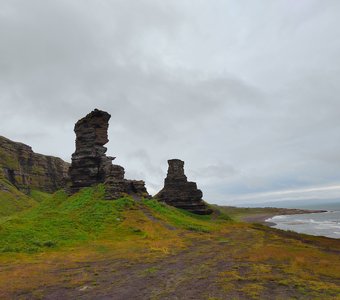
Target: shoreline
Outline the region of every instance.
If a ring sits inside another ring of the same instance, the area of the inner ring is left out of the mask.
[[[267,213],[261,213],[253,215],[241,217],[241,221],[249,223],[257,223],[271,227],[275,225],[277,223],[265,221],[271,218],[276,216],[287,215],[308,214],[315,213],[323,213],[328,211],[326,210],[313,210],[293,209],[289,209],[280,208],[277,212]]]

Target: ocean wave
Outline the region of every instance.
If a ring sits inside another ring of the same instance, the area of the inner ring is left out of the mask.
[[[290,230],[302,233],[310,234],[315,235],[323,235],[329,237],[335,238],[339,238],[340,232],[340,211],[332,211],[334,212],[322,213],[305,214],[297,215],[286,215],[276,216],[266,221],[271,221],[275,223],[273,227],[285,230]]]

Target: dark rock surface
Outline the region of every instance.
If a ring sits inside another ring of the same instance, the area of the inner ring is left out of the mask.
[[[111,116],[106,112],[95,110],[89,114],[84,118],[80,119],[75,125],[74,130],[76,134],[76,150],[72,157],[72,163],[70,169],[70,176],[72,183],[72,190],[75,192],[84,187],[88,187],[98,183],[102,183],[105,181],[106,175],[110,170],[113,158],[107,157],[105,154],[108,149],[104,146],[108,141],[107,131],[108,129],[108,122]]]
[[[21,191],[25,193],[29,193],[31,189],[34,189],[47,192],[54,192],[59,189],[64,188],[68,179],[68,174],[69,164],[61,159],[56,157],[39,154],[33,152],[31,147],[22,143],[12,141],[4,137],[0,136],[0,179],[5,179],[9,181]]]
[[[190,211],[190,212],[198,214],[211,214],[212,210],[208,208],[202,199],[202,191],[198,189],[195,182],[188,182],[186,177],[184,173],[184,161],[177,159],[168,160],[169,166],[167,176],[164,182],[164,187],[155,197],[155,198],[172,206]]]
[[[112,162],[115,158],[106,156],[107,148],[103,146],[108,142],[108,131],[109,121],[111,117],[107,112],[96,109],[80,120],[76,124],[74,130],[76,134],[76,150],[72,157],[72,162],[69,173],[71,180],[70,192],[74,193],[78,191],[82,188],[92,186],[101,183],[105,184],[107,199],[116,199],[121,197],[125,194],[132,194],[145,197],[149,196],[145,187],[144,181],[140,181],[128,180],[123,177],[125,173],[124,168],[118,165],[113,165]]]

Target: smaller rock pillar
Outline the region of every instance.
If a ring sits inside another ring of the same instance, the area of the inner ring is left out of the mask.
[[[201,190],[197,189],[197,186],[195,182],[188,182],[184,172],[184,161],[177,159],[168,160],[168,171],[167,176],[164,181],[164,186],[162,190],[155,196],[155,198],[172,206],[190,211],[190,212],[204,215],[212,213],[212,210],[208,208],[204,201],[202,199],[203,194]]]

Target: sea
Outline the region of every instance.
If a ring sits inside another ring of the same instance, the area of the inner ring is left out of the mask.
[[[319,213],[315,213],[292,215],[283,215],[275,216],[265,221],[276,223],[272,227],[285,230],[289,230],[294,231],[299,233],[303,233],[318,236],[324,236],[332,238],[340,239],[340,210],[328,210],[327,212]]]

